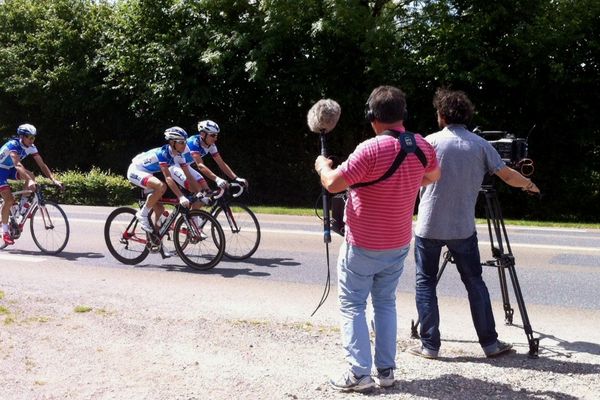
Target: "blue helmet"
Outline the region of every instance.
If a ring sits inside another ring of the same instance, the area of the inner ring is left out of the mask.
[[[20,135],[27,135],[36,136],[37,132],[36,127],[30,124],[21,124],[17,129],[17,134]]]
[[[187,133],[183,128],[176,126],[169,128],[165,130],[164,134],[165,140],[169,141],[170,140],[185,140],[189,137]]]

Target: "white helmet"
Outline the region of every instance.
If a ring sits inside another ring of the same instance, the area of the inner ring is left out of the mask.
[[[211,134],[218,134],[220,133],[220,129],[218,125],[218,124],[211,120],[203,120],[198,123],[198,130],[201,134],[201,132],[205,132]]]
[[[21,124],[17,129],[17,134],[20,135],[27,135],[36,136],[37,132],[36,128],[33,125],[29,124]]]
[[[184,129],[177,126],[167,128],[164,133],[165,140],[169,141],[170,140],[185,140],[189,137],[187,133]]]

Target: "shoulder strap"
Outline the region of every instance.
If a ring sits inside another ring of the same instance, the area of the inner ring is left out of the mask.
[[[383,134],[396,137],[401,143],[401,149],[389,169],[379,178],[375,180],[367,182],[361,182],[350,186],[350,188],[359,188],[375,184],[388,178],[395,173],[408,154],[415,154],[423,166],[423,167],[427,167],[427,160],[425,155],[421,149],[416,144],[414,133],[408,131],[402,132],[390,130],[381,133]]]

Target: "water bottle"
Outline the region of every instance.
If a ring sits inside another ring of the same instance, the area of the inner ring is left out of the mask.
[[[30,207],[30,204],[27,198],[23,197],[22,197],[19,204],[19,213],[23,216],[25,215]]]
[[[168,219],[169,213],[168,211],[164,210],[160,217],[159,216],[158,222],[158,226],[159,228],[163,226],[163,225],[166,221]]]

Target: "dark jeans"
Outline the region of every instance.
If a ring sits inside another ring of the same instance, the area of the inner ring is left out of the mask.
[[[444,240],[428,239],[415,236],[416,283],[416,303],[421,326],[420,333],[422,344],[426,348],[437,351],[440,347],[439,312],[436,292],[437,276],[442,246],[447,246],[455,261],[463,283],[467,291],[473,322],[482,348],[497,342],[497,333],[488,290],[482,278],[482,270],[478,246],[477,236],[475,232],[470,238],[455,240]]]

